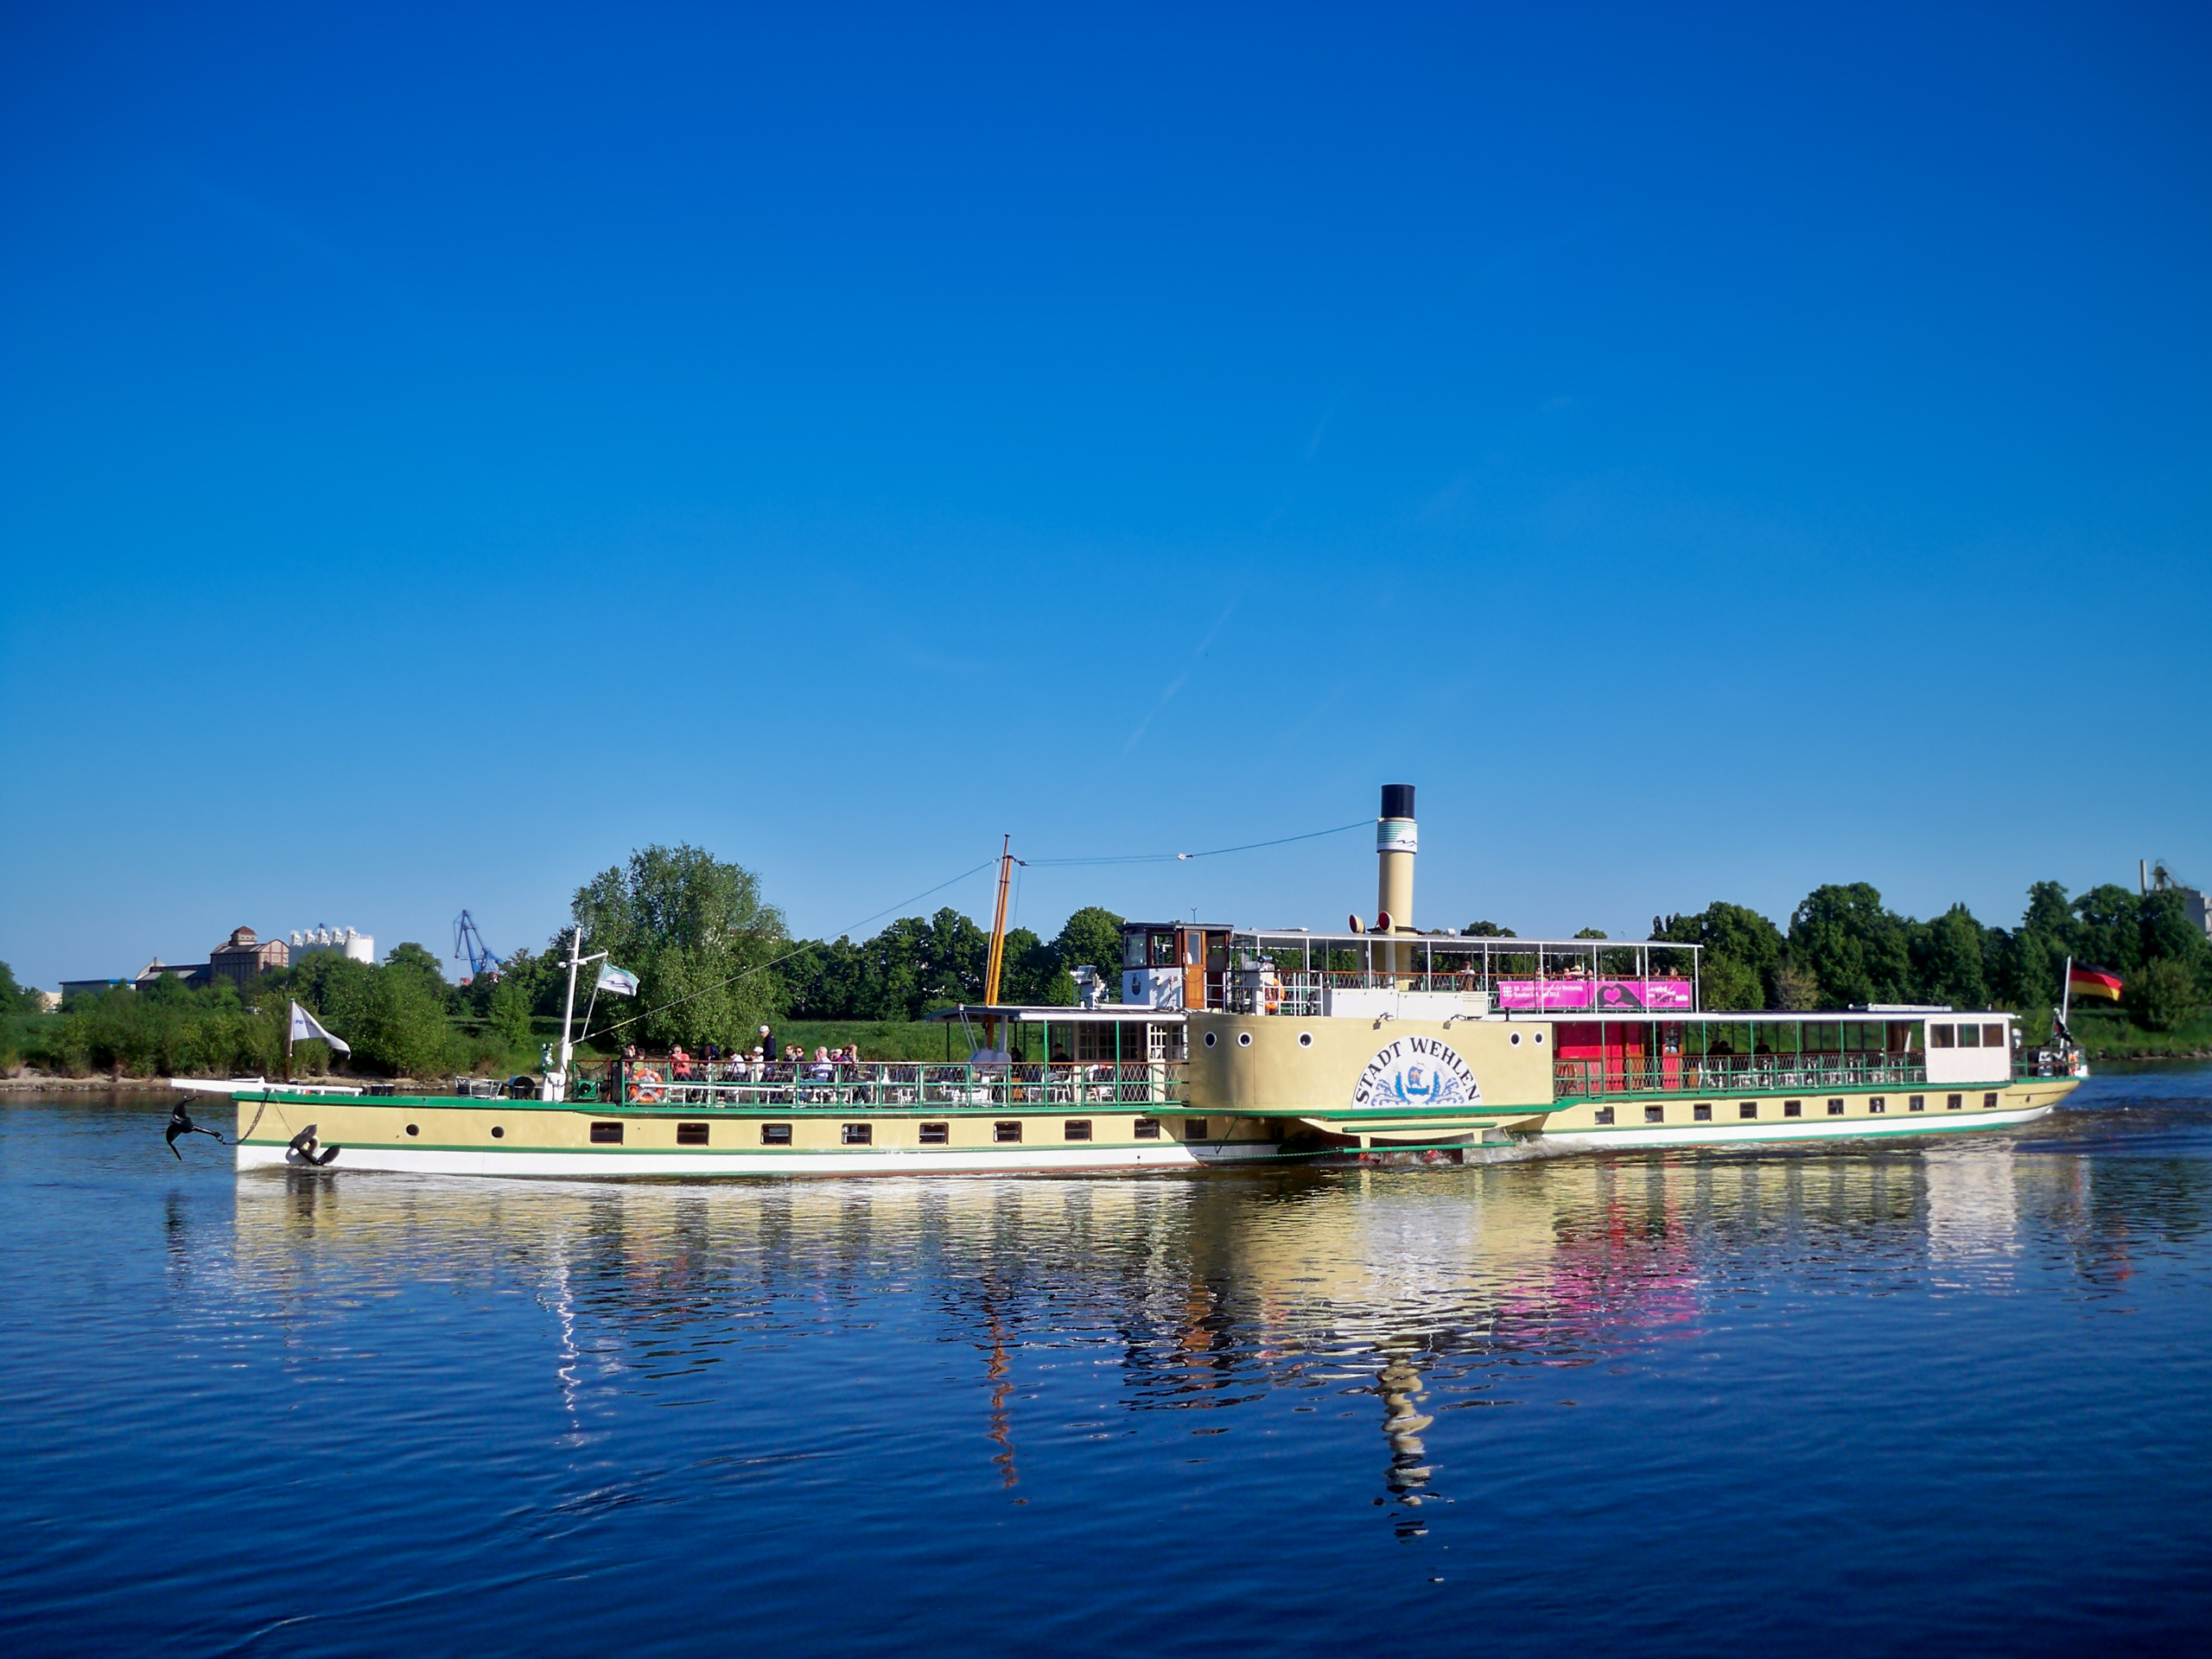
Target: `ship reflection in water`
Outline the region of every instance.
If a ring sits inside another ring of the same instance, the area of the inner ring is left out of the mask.
[[[1787,1325],[1810,1300],[1865,1287],[1872,1274],[1942,1287],[1999,1286],[2017,1268],[2024,1227],[2060,1243],[2079,1283],[2110,1287],[2129,1274],[2130,1229],[2098,1209],[2090,1160],[2054,1146],[2031,1157],[1991,1139],[1905,1150],[1535,1159],[1465,1171],[1192,1178],[821,1183],[721,1187],[516,1183],[329,1174],[241,1178],[236,1189],[237,1288],[285,1319],[296,1305],[302,1355],[327,1341],[309,1281],[344,1278],[365,1299],[434,1276],[468,1301],[520,1291],[536,1299],[544,1356],[535,1382],[509,1369],[509,1392],[539,1389],[577,1446],[604,1440],[625,1397],[679,1411],[707,1409],[750,1370],[789,1388],[793,1350],[810,1350],[810,1371],[877,1390],[887,1439],[912,1456],[917,1433],[971,1437],[975,1478],[1025,1502],[1033,1480],[1031,1440],[1064,1471],[1075,1441],[1185,1429],[1197,1461],[1248,1412],[1298,1456],[1302,1424],[1325,1459],[1343,1439],[1317,1426],[1362,1415],[1379,1431],[1373,1497],[1408,1539],[1426,1533],[1430,1506],[1457,1502],[1480,1461],[1516,1449],[1470,1408],[1579,1405],[1578,1377],[1679,1370],[1721,1324]],[[804,1410],[793,1409],[786,1443],[750,1447],[750,1460],[822,1456]],[[569,1515],[608,1499],[590,1485],[573,1493]]]

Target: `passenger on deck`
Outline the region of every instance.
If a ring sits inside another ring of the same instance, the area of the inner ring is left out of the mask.
[[[746,1070],[748,1081],[757,1084],[763,1080],[766,1071],[766,1058],[763,1048],[757,1045],[752,1049]]]
[[[672,1079],[688,1081],[692,1077],[690,1058],[679,1043],[672,1047],[670,1057]]]
[[[758,1040],[755,1046],[766,1058],[772,1060],[778,1053],[778,1049],[773,1041],[770,1027],[763,1023],[758,1029]]]

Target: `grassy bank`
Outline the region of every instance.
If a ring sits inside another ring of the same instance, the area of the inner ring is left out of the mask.
[[[2196,1015],[2168,1032],[2150,1032],[2136,1027],[2120,1014],[2085,1013],[2075,1011],[2071,1027],[2084,1053],[2093,1062],[2102,1059],[2191,1058],[2212,1055],[2212,1014]]]

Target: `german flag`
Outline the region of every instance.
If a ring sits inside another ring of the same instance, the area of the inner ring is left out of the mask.
[[[2076,997],[2093,997],[2117,1002],[2121,1000],[2123,983],[2121,976],[2116,973],[2088,966],[2076,965],[2071,969],[2069,981],[2072,995]]]

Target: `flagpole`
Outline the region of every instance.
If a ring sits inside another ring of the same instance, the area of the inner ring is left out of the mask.
[[[293,1055],[294,1031],[296,1022],[292,1011],[292,1004],[288,998],[287,1028],[283,1071],[283,1080],[289,1083]]]
[[[553,1084],[551,1098],[563,1101],[574,1050],[571,1039],[574,997],[580,959],[582,927],[579,923],[573,930],[570,957],[568,965],[568,976],[558,1076],[547,1081]]]

